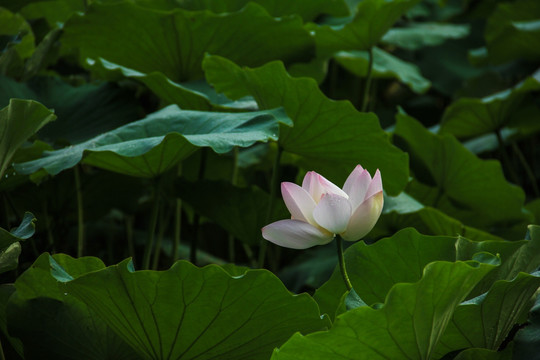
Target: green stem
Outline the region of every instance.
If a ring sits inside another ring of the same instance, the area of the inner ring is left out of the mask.
[[[336,239],[339,267],[340,265],[340,270],[343,280],[348,291],[352,290],[352,285],[350,281],[346,270],[344,256],[343,250],[342,239],[340,235],[336,235],[335,239]]]
[[[514,183],[519,185],[519,179],[510,160],[510,158],[505,146],[500,130],[496,130],[495,133],[499,146],[499,150],[501,154],[503,162],[511,178]]]
[[[153,205],[150,221],[149,231],[147,240],[144,251],[143,258],[142,269],[149,269],[155,235],[155,232],[158,218],[160,201],[159,196],[159,186],[157,182],[154,188]]]
[[[200,234],[200,215],[196,212],[194,219],[195,230],[190,242],[190,260],[195,266],[197,262],[197,247]],[[201,153],[200,165],[199,169],[198,178],[198,182],[202,181],[204,178],[206,168],[207,148],[202,148]]]
[[[267,224],[270,222],[274,206],[276,193],[278,185],[279,175],[279,166],[282,154],[282,150],[278,143],[276,155],[274,161],[272,172],[272,176],[270,186],[270,195],[267,214],[265,224]],[[263,268],[265,263],[266,254],[268,243],[265,239],[261,239],[260,245],[259,256],[258,262],[259,268]]]
[[[368,66],[366,79],[364,91],[363,96],[362,107],[361,111],[366,112],[368,107],[369,99],[369,95],[370,91],[372,74],[373,62],[373,49],[369,47],[368,52]]]
[[[247,257],[248,257],[251,267],[255,267],[257,266],[257,262],[255,258],[255,256],[250,246],[244,243],[242,245]]]
[[[238,147],[234,147],[233,152],[233,169],[231,179],[231,185],[236,186],[238,182],[238,159],[239,151]],[[235,260],[235,239],[233,235],[229,233],[228,238],[228,248],[229,262],[234,264]]]
[[[43,199],[42,202],[42,210],[44,217],[47,236],[49,248],[50,251],[53,255],[56,251],[56,247],[54,242],[54,238],[52,233],[51,224],[51,220],[48,211],[47,201]]]
[[[530,181],[536,198],[540,197],[540,192],[538,187],[536,178],[524,155],[517,144],[514,141],[512,144],[512,148],[517,155]]]
[[[79,166],[74,166],[75,181],[77,200],[78,222],[78,236],[77,257],[82,257],[84,252],[84,222],[83,203]]]
[[[135,251],[133,235],[133,216],[129,215],[125,215],[125,227],[128,250],[129,255],[132,259],[133,263],[135,263]]]
[[[171,256],[174,264],[178,259],[178,250],[180,246],[181,238],[181,224],[182,200],[177,197],[175,206],[174,225],[174,233],[173,248]],[[179,163],[177,170],[177,177],[180,177],[182,173],[182,163]]]
[[[159,258],[161,254],[161,247],[163,236],[170,220],[171,214],[171,210],[167,211],[166,215],[163,217],[164,210],[160,211],[161,216],[159,219],[159,227],[157,240],[155,245],[155,249],[153,254],[152,267],[153,270],[157,270],[159,265]]]
[[[6,359],[4,354],[3,349],[1,342],[0,343],[0,360],[4,360]]]

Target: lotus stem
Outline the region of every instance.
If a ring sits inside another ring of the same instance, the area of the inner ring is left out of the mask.
[[[368,66],[365,85],[363,96],[362,107],[361,111],[366,112],[368,107],[370,90],[371,84],[372,73],[373,63],[373,49],[372,47],[368,49]]]
[[[231,180],[231,185],[236,186],[238,182],[238,159],[239,151],[238,147],[234,147],[233,152],[233,166]],[[235,239],[233,235],[229,233],[228,240],[228,248],[229,262],[234,263],[235,261]]]
[[[182,200],[177,197],[175,206],[174,225],[174,233],[173,248],[171,256],[174,264],[178,259],[178,250],[180,246],[181,238],[181,224]],[[180,163],[177,168],[177,177],[180,177],[182,173],[182,163]]]
[[[200,231],[200,215],[196,212],[194,219],[195,230],[190,242],[190,260],[195,266],[197,262],[197,243],[199,239]],[[207,148],[202,148],[201,152],[201,156],[198,177],[197,181],[202,181],[204,178],[206,166]]]
[[[507,170],[511,178],[514,183],[519,185],[520,183],[519,179],[510,160],[509,154],[506,150],[503,138],[502,137],[500,129],[499,129],[495,131],[495,133],[499,146],[499,150],[502,158],[502,162],[504,163]]]
[[[517,144],[514,141],[512,144],[512,148],[514,152],[515,152],[525,171],[531,183],[535,197],[537,198],[540,197],[540,192],[538,187],[536,178],[524,155]]]
[[[132,259],[133,263],[135,263],[135,250],[133,236],[133,216],[129,215],[125,215],[125,227],[128,250],[129,255]]]
[[[78,228],[77,257],[82,257],[84,252],[84,223],[83,202],[79,167],[78,165],[74,167],[75,182],[77,199]]]
[[[282,149],[278,143],[277,151],[274,160],[270,185],[270,195],[267,214],[265,224],[269,223],[271,219],[273,211],[275,200],[276,192],[278,184],[279,176],[279,167],[282,153]],[[259,256],[258,262],[259,268],[263,268],[265,263],[266,254],[268,243],[265,239],[261,239],[260,245]]]
[[[159,186],[156,182],[155,188],[154,186],[153,203],[152,213],[151,215],[148,236],[144,251],[143,257],[142,268],[145,269],[149,269],[155,235],[155,231],[157,226],[160,202],[159,195]]]
[[[352,290],[352,285],[348,276],[346,269],[343,250],[342,239],[340,235],[336,235],[335,240],[336,238],[336,243],[338,256],[338,260],[341,274],[346,287],[348,291]]]

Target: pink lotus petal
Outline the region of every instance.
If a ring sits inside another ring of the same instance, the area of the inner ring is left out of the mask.
[[[354,211],[351,217],[349,223],[345,232],[341,234],[342,238],[349,241],[355,241],[361,239],[370,232],[375,225],[382,211],[384,201],[382,192],[379,192],[365,201]]]
[[[375,174],[369,186],[365,196],[365,200],[379,193],[382,193],[383,189],[382,184],[382,179],[380,173],[381,172],[377,169]]]
[[[344,184],[343,189],[349,196],[353,211],[360,205],[361,205],[365,198],[365,196],[372,181],[371,177],[368,171],[363,169],[359,164],[351,173]]]
[[[313,212],[313,216],[318,225],[335,234],[338,234],[344,231],[347,227],[352,211],[351,205],[348,199],[339,195],[333,194],[325,194]]]
[[[263,238],[280,246],[295,249],[304,249],[318,245],[323,245],[329,243],[333,238],[333,234],[326,233],[307,223],[299,220],[281,220],[270,224],[261,229]]]
[[[315,224],[312,213],[316,205],[315,202],[307,191],[301,187],[291,182],[283,182],[281,185],[281,190],[284,201],[293,218],[299,220]]]
[[[302,186],[311,196],[317,204],[322,198],[324,194],[336,194],[346,198],[348,198],[347,194],[337,186],[325,178],[321,175],[313,171],[309,171],[306,175],[303,180]]]

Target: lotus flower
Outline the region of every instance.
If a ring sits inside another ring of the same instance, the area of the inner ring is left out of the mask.
[[[263,238],[280,246],[296,249],[303,249],[318,245],[323,245],[331,242],[336,234],[349,241],[355,241],[364,237],[375,225],[381,213],[383,206],[383,199],[381,175],[378,169],[372,179],[367,170],[358,165],[348,177],[342,189],[314,171],[307,172],[301,187],[293,183],[285,182],[281,184],[282,195],[285,203],[292,216],[291,219],[277,221],[266,226],[262,230]]]

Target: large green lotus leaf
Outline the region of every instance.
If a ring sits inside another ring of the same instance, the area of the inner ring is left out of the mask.
[[[411,167],[419,183],[412,183],[417,186],[411,188],[411,195],[416,196],[412,191],[433,193],[432,204],[421,201],[427,205],[431,205],[469,225],[483,229],[495,226],[523,221],[527,216],[521,211],[524,203],[524,194],[522,190],[506,181],[499,163],[492,160],[481,160],[467,150],[452,136],[447,134],[439,135],[433,134],[426,129],[416,120],[404,114],[398,114],[395,132],[395,140],[411,157]]]
[[[508,335],[514,324],[522,322],[532,304],[531,298],[540,286],[540,272],[531,274],[521,273],[512,281],[502,280],[495,282],[488,293],[461,304],[456,310],[436,350],[437,357],[441,357],[450,352],[469,347],[485,348],[493,350],[497,350]]]
[[[505,241],[473,241],[460,237],[420,235],[415,229],[408,228],[400,231],[388,238],[382,239],[371,245],[359,242],[349,247],[345,252],[345,259],[349,276],[356,293],[369,305],[383,302],[388,292],[395,284],[405,282],[414,282],[419,280],[426,265],[435,261],[466,261],[474,258],[475,254],[482,253],[498,254],[506,271],[497,271],[499,267],[495,269],[479,283],[473,292],[480,289],[480,284],[488,289],[495,280],[507,278],[511,276],[509,268],[514,268],[517,259],[521,257],[521,250],[528,246],[526,241],[515,242]],[[338,307],[342,296],[346,290],[337,267],[330,279],[316,291],[314,296],[323,312],[333,315]],[[521,271],[527,270],[522,266]]]
[[[450,39],[457,39],[465,37],[469,34],[470,29],[469,25],[457,24],[433,23],[411,23],[404,27],[398,27],[390,29],[383,37],[381,41],[386,44],[389,44],[409,50],[416,50],[428,46],[434,46],[439,45]]]
[[[197,212],[214,221],[241,241],[251,245],[259,244],[261,237],[261,228],[267,224],[267,218],[269,195],[257,187],[242,188],[236,187],[227,182],[219,181],[199,181],[195,183],[184,181],[177,181],[176,186],[177,194],[194,208]],[[274,208],[270,221],[283,219],[290,216],[283,203],[279,202]]]
[[[415,283],[403,283],[394,285],[388,293],[383,308],[375,309],[368,306],[362,306],[338,316],[330,331],[313,333],[306,336],[296,334],[273,354],[272,360],[303,359],[392,359],[432,359],[435,348],[455,309],[468,293],[483,276],[493,269],[493,265],[475,262],[449,262],[437,261],[426,266],[421,279]]]
[[[398,230],[408,227],[413,227],[421,233],[429,235],[439,235],[454,236],[458,234],[472,240],[501,240],[503,239],[489,233],[464,224],[458,220],[449,216],[441,211],[429,206],[425,206],[413,198],[405,192],[404,192],[395,197],[386,196],[382,215],[373,231],[369,234],[374,238],[379,238],[385,236],[389,236]]]
[[[409,86],[415,93],[425,93],[431,85],[430,81],[422,76],[418,67],[413,64],[404,61],[385,51],[375,47],[373,50],[373,63],[372,76],[375,78],[394,78]],[[346,69],[355,75],[361,77],[366,77],[369,64],[368,54],[367,51],[340,51],[333,57],[337,62]]]
[[[56,118],[52,112],[42,105],[34,101],[15,99],[11,99],[8,106],[4,107],[0,112],[0,182],[7,168],[11,166],[11,161],[13,156],[18,149],[29,137],[33,135],[46,124]]]
[[[299,15],[306,21],[310,21],[314,19],[319,15],[326,14],[338,17],[350,15],[345,0],[322,0],[300,1],[278,0],[196,0],[186,0],[180,1],[176,0],[168,3],[190,10],[209,10],[215,13],[224,13],[238,11],[249,2],[253,2],[258,4],[265,8],[273,17],[280,17],[288,15]],[[137,0],[141,5],[147,2],[150,4],[155,0]]]
[[[264,270],[250,270],[239,276],[232,276],[220,267],[213,265],[199,268],[182,260],[166,271],[132,271],[129,266],[131,261],[127,260],[101,271],[90,273],[65,283],[65,291],[84,302],[101,316],[112,329],[145,358],[150,359],[268,359],[273,348],[282,344],[295,332],[308,333],[326,328],[329,324],[328,319],[320,317],[317,305],[308,294],[292,295],[274,275]]]
[[[105,267],[100,259],[87,257],[76,259],[60,254],[52,256],[46,253],[41,255],[31,267],[17,279],[15,284],[16,292],[10,299],[7,308],[8,332],[22,341],[25,359],[70,359],[101,360],[112,359],[132,360],[141,359],[115,333],[111,331],[99,317],[83,303],[72,296],[59,289],[57,280],[52,274],[67,276],[67,271],[74,276],[79,276],[85,273],[98,270]]]
[[[320,56],[330,56],[334,53],[339,51],[354,50],[367,50],[377,44],[383,36],[404,13],[419,2],[421,0],[366,0],[359,3],[356,9],[356,12],[352,20],[344,25],[335,26],[310,24],[306,25],[306,28],[315,33],[315,37],[317,48],[317,54]]]
[[[485,28],[485,37],[489,60],[495,63],[502,63],[518,59],[524,59],[532,61],[536,61],[540,59],[540,3],[535,0],[523,0],[510,3],[499,3],[488,19]]]
[[[35,77],[25,83],[20,83],[6,77],[0,77],[0,107],[4,106],[9,102],[9,98],[15,97],[38,101],[47,107],[55,110],[57,120],[49,124],[39,132],[40,138],[48,140],[52,143],[59,140],[74,143],[81,142],[132,121],[136,120],[139,114],[139,106],[133,94],[128,91],[122,90],[112,84],[103,83],[98,85],[88,84],[74,87],[55,77]]]
[[[216,89],[232,99],[238,99],[252,94],[261,109],[266,109],[282,106],[295,124],[292,128],[281,126],[279,145],[287,152],[301,156],[300,165],[307,169],[318,171],[334,181],[343,181],[358,163],[374,173],[375,169],[380,168],[385,189],[390,194],[397,194],[402,190],[408,179],[407,156],[388,142],[388,135],[381,129],[377,118],[373,113],[359,113],[349,101],[332,101],[322,93],[314,80],[307,78],[293,78],[288,75],[282,63],[273,62],[256,69],[241,68],[228,60],[217,56],[208,56],[203,64],[207,79]]]
[[[288,62],[308,60],[313,52],[314,40],[303,27],[302,20],[298,17],[273,18],[261,6],[251,3],[239,11],[220,15],[205,11],[190,11],[179,9],[168,11],[156,11],[127,2],[113,4],[104,4],[94,3],[84,15],[74,15],[64,26],[63,46],[78,48],[82,60],[103,58],[118,65],[143,73],[160,72],[173,82],[179,82],[202,78],[201,60],[206,52],[227,57],[243,65],[256,66],[271,60],[278,59]]]
[[[0,74],[19,74],[23,68],[23,60],[30,57],[35,50],[34,35],[30,26],[21,15],[15,14],[4,8],[0,8],[0,46],[2,49],[0,52]]]
[[[87,59],[87,63],[91,66],[93,73],[100,78],[104,78],[115,81],[119,80],[123,77],[128,77],[139,81],[145,85],[158,96],[167,104],[175,104],[183,109],[187,109],[209,111],[226,111],[230,112],[243,111],[246,109],[256,110],[256,103],[251,99],[232,102],[224,96],[216,93],[208,84],[202,81],[193,81],[185,83],[176,83],[172,81],[160,72],[155,71],[147,74],[124,67],[110,62],[101,58],[95,59]]]
[[[36,160],[15,165],[16,171],[23,174],[31,174],[43,168],[50,174],[55,175],[61,171],[72,167],[84,159],[85,163],[120,173],[140,177],[154,177],[166,171],[190,155],[200,147],[209,147],[217,153],[226,153],[236,146],[247,147],[259,141],[277,140],[279,132],[278,121],[289,121],[280,109],[239,114],[180,110],[176,105],[171,105],[140,120],[128,124],[79,144],[47,153],[41,158]]]
[[[522,101],[527,93],[540,90],[540,71],[537,72],[514,87],[487,97],[479,99],[471,98],[461,98],[447,107],[441,121],[440,133],[450,133],[459,138],[468,138],[498,131],[505,126],[514,127],[519,125],[520,118],[511,116],[521,108]]]

